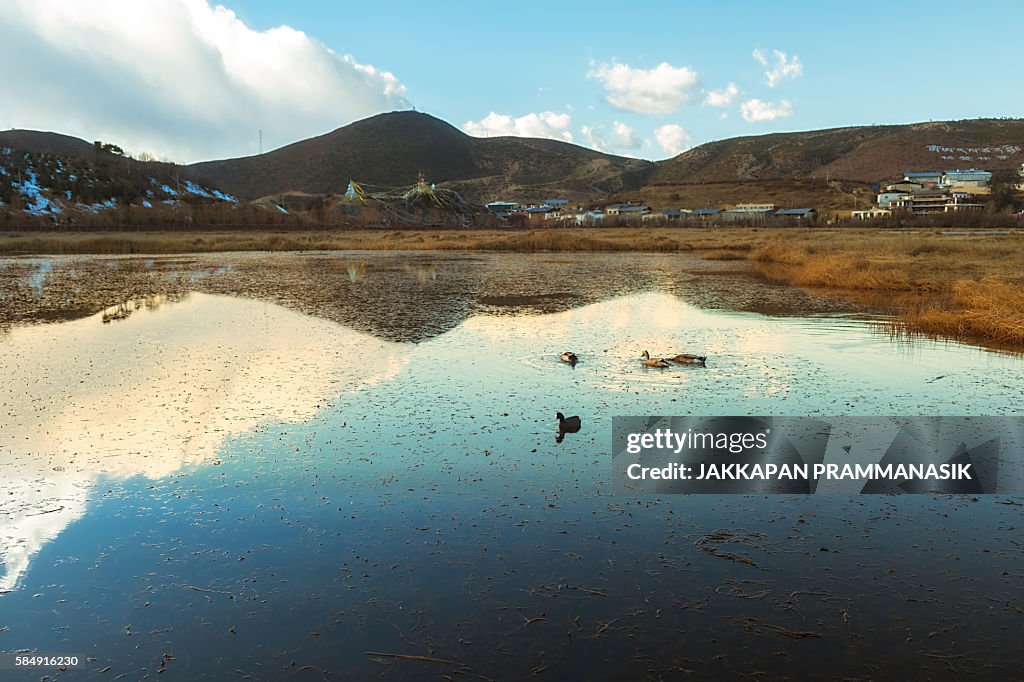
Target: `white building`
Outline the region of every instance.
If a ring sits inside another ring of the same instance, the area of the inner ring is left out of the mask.
[[[910,192],[898,191],[887,191],[877,194],[877,204],[879,208],[887,209],[890,208],[892,203],[909,193]]]
[[[992,173],[988,171],[977,169],[971,169],[967,170],[955,170],[947,171],[943,174],[942,183],[952,189],[984,189],[988,187],[992,177]]]

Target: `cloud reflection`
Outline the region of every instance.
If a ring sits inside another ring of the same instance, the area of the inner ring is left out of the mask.
[[[304,421],[314,416],[325,402],[396,376],[408,362],[406,348],[268,303],[193,293],[186,301],[141,309],[113,324],[103,324],[103,313],[63,324],[15,328],[0,346],[6,377],[1,391],[0,466],[5,473],[0,488],[0,593],[13,590],[39,548],[84,514],[94,482],[104,477],[123,479],[139,475],[158,480],[184,467],[213,459],[226,439],[267,423]]]

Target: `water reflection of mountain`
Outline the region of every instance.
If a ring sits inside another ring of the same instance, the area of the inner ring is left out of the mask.
[[[418,342],[441,335],[475,314],[519,314],[559,312],[638,291],[661,290],[696,306],[784,316],[857,311],[859,307],[765,281],[736,263],[708,262],[684,255],[638,254],[465,254],[409,252],[322,254],[218,254],[173,258],[63,259],[9,261],[1,273],[0,327],[26,320],[76,319],[105,309],[116,317],[123,308],[130,313],[140,300],[176,299],[190,290],[268,300],[394,342]]]
[[[530,314],[559,312],[640,291],[661,290],[700,307],[729,309],[776,315],[800,315],[849,311],[855,308],[812,296],[790,287],[768,283],[747,272],[682,256],[601,254],[485,254],[463,255],[406,253],[370,253],[361,258],[333,255],[286,259],[267,267],[237,263],[234,280],[212,278],[203,283],[211,291],[265,298],[391,341],[422,341],[443,334],[475,314]],[[249,275],[250,267],[259,268],[259,281]]]
[[[153,310],[164,304],[181,300],[206,276],[216,273],[217,268],[197,264],[194,260],[84,257],[26,258],[0,261],[0,332],[17,324],[41,322],[61,322],[82,319],[102,312],[101,321],[108,323],[124,319],[142,309]]]

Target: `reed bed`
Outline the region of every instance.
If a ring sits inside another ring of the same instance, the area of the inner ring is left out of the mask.
[[[916,234],[854,232],[836,239],[816,239],[807,234],[791,234],[785,239],[775,238],[751,253],[755,267],[768,277],[795,285],[854,291],[913,294],[911,303],[901,305],[889,329],[896,335],[923,335],[981,342],[1024,351],[1024,235],[1017,233],[996,236],[944,235],[937,231]]]
[[[750,249],[750,238],[757,236],[757,231],[742,229],[600,228],[575,229],[501,230],[453,230],[243,231],[56,233],[43,234],[36,232],[0,234],[0,255],[131,254],[173,254],[241,251],[379,250],[442,250],[540,252],[600,251],[679,252],[700,249]]]

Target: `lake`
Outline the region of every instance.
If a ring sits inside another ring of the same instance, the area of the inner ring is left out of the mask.
[[[61,679],[366,679],[665,679],[751,676],[817,678],[1017,678],[1023,633],[1022,496],[728,495],[624,496],[611,492],[611,420],[616,415],[1021,415],[1022,357],[949,342],[894,339],[883,330],[888,312],[765,281],[735,262],[708,262],[684,255],[353,253],[23,258],[0,261],[0,650],[80,655],[81,669],[34,671]],[[643,352],[708,354],[707,367],[643,368]],[[582,429],[557,442],[555,411],[582,417]],[[580,356],[575,368],[558,361],[567,349]]]

